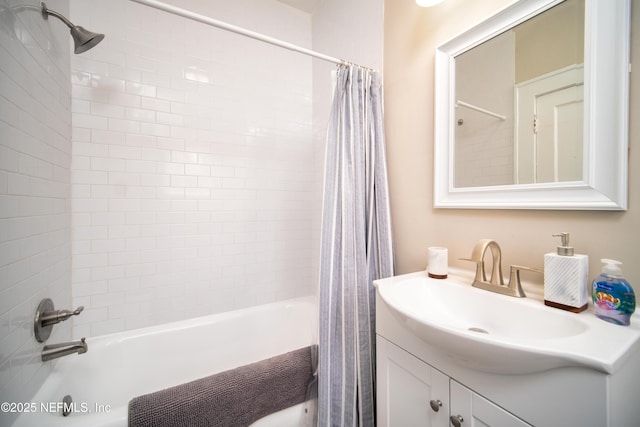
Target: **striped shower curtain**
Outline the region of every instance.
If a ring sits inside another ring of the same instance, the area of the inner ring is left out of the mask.
[[[341,65],[338,69],[333,102],[327,137],[321,244],[319,304],[318,426],[375,426],[375,294],[372,281],[393,275],[393,262],[391,224],[389,208],[380,81],[377,73],[360,67]]]

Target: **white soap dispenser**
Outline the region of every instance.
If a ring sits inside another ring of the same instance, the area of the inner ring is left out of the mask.
[[[588,255],[574,254],[574,248],[569,245],[569,233],[563,232],[552,236],[561,238],[561,246],[557,246],[557,252],[544,254],[544,301],[545,305],[577,313],[585,310],[588,306],[589,293],[588,284]]]

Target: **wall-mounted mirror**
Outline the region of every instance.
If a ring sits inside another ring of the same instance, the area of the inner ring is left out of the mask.
[[[630,19],[630,0],[521,0],[436,49],[435,155],[434,205],[438,207],[459,208],[586,209],[625,210],[627,202],[628,97]]]

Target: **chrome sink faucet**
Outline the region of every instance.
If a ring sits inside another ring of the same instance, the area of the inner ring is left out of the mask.
[[[485,290],[515,297],[527,297],[522,287],[520,277],[520,270],[532,271],[540,273],[540,271],[532,268],[515,265],[510,266],[510,274],[509,283],[505,286],[501,264],[501,250],[497,242],[491,239],[481,239],[474,247],[470,259],[464,258],[462,259],[476,263],[476,273],[472,286]],[[487,250],[490,250],[492,255],[492,267],[490,279],[487,280],[484,258]]]
[[[50,345],[45,345],[43,349],[41,358],[43,362],[47,361],[75,353],[81,354],[88,352],[88,346],[83,337],[80,341],[69,342]]]

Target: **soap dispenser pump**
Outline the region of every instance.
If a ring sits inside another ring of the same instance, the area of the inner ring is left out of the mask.
[[[547,253],[544,257],[544,301],[545,305],[577,313],[585,310],[588,306],[589,293],[588,282],[588,255],[574,254],[574,249],[570,244],[570,236],[568,232],[563,232],[552,236],[561,238],[561,244],[554,253]]]

